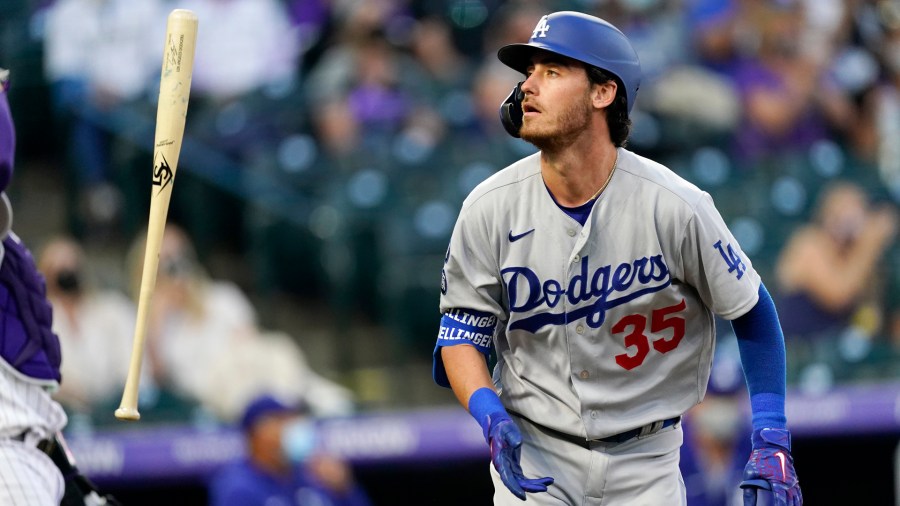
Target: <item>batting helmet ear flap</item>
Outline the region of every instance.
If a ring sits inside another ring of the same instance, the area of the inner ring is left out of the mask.
[[[524,81],[520,81],[501,105],[499,110],[501,122],[508,133],[515,138],[520,138],[519,131],[522,125],[523,117],[522,102],[524,98],[524,93],[521,87]]]

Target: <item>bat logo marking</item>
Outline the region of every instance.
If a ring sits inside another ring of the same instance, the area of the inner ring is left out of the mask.
[[[154,165],[152,184],[160,187],[158,194],[173,180],[173,173],[170,166],[165,157],[161,152],[159,155],[159,160]]]

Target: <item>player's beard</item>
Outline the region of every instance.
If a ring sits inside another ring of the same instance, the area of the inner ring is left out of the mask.
[[[573,143],[577,137],[583,133],[589,126],[592,112],[589,94],[585,93],[582,100],[573,101],[569,106],[558,113],[555,120],[546,118],[547,112],[542,112],[538,119],[542,120],[540,125],[532,122],[525,122],[519,132],[522,139],[532,144],[542,151],[549,152],[557,152]]]

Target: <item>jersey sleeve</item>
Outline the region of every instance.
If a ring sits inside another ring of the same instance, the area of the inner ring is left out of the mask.
[[[493,337],[497,327],[498,318],[503,312],[501,303],[502,287],[496,260],[492,254],[494,247],[489,239],[486,225],[479,215],[464,207],[456,223],[445,258],[441,282],[440,310],[442,314],[440,329],[433,355],[433,376],[436,383],[442,386],[450,387],[439,350],[443,347],[464,344],[471,345],[488,356],[493,346]]]
[[[464,208],[455,226],[445,258],[442,276],[440,307],[442,313],[446,313],[452,309],[462,308],[490,314],[500,314],[502,310],[501,305],[502,287],[499,275],[498,261],[493,252],[495,246],[486,228],[487,226],[480,214]]]
[[[729,320],[742,316],[757,303],[760,279],[751,262],[727,227],[709,195],[705,193],[694,208],[693,214],[686,225],[681,248],[683,279],[696,289],[705,305],[722,318]]]

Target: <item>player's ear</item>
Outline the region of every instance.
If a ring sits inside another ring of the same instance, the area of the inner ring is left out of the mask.
[[[599,110],[610,106],[616,97],[617,89],[617,83],[613,80],[602,83],[592,83],[591,95],[592,105]]]

